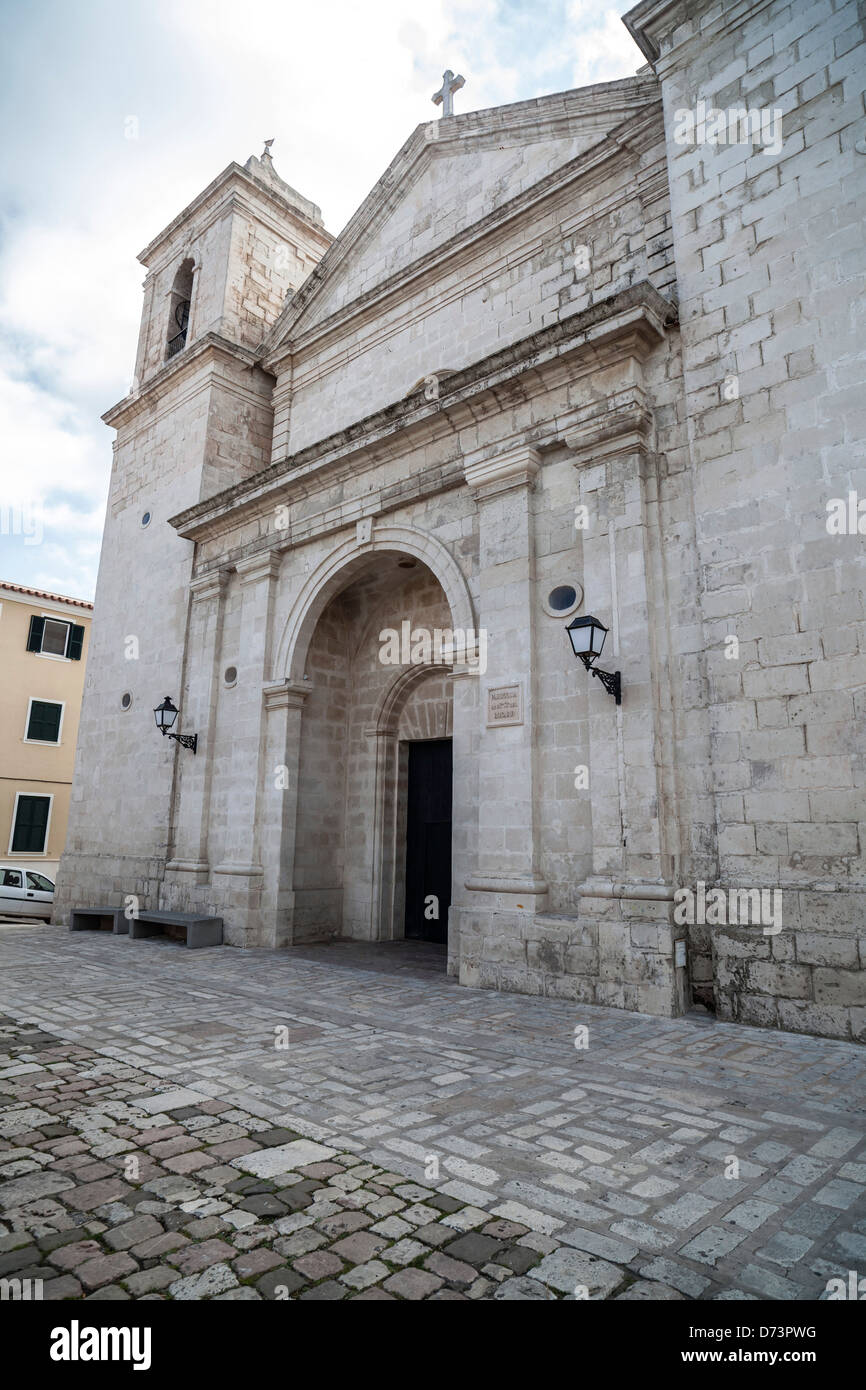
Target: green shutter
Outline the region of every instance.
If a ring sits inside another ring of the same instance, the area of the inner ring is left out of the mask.
[[[45,620],[42,616],[32,615],[30,621],[30,625],[27,642],[27,651],[41,652]]]
[[[18,799],[17,810],[12,846],[12,852],[38,853],[44,852],[50,801],[49,797],[20,795]]]
[[[59,735],[62,711],[62,706],[58,703],[33,700],[31,704],[27,733],[27,738],[55,743],[59,742]]]
[[[80,660],[82,655],[84,632],[84,627],[80,625],[72,625],[69,640],[67,651],[68,658],[75,660]]]

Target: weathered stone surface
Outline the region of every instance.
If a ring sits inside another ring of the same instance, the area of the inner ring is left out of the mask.
[[[7,1209],[21,1207],[27,1204],[74,1188],[74,1183],[67,1177],[60,1173],[39,1172],[26,1175],[0,1184],[0,1207]]]
[[[556,1296],[551,1290],[540,1282],[521,1277],[515,1277],[504,1282],[495,1289],[492,1296],[494,1300],[510,1301],[524,1301],[555,1300]]]
[[[86,1289],[95,1289],[111,1283],[120,1278],[137,1270],[136,1262],[125,1251],[112,1255],[100,1255],[75,1267],[75,1276]]]
[[[442,1287],[444,1281],[441,1277],[417,1268],[407,1268],[389,1277],[382,1286],[385,1290],[406,1299],[419,1299],[428,1297],[434,1291]]]
[[[447,981],[407,972],[405,956],[377,977],[376,1071],[399,1076],[401,1104],[369,1111],[369,1054],[351,1052],[358,973],[334,969],[328,947],[296,959],[284,952],[261,960],[239,956],[241,977],[268,1008],[334,1014],[327,1063],[316,1041],[309,1055],[316,1075],[306,1076],[307,1056],[294,1055],[289,1088],[303,1076],[306,1114],[298,1122],[330,1140],[336,1088],[356,1152],[328,1143],[338,1156],[327,1173],[292,1182],[312,1200],[293,1216],[258,1216],[242,1207],[252,1188],[270,1195],[271,1181],[246,1175],[216,1201],[209,1186],[212,1167],[181,1181],[183,1201],[131,1176],[125,1197],[82,1213],[70,1205],[75,1186],[5,1213],[23,1229],[0,1238],[5,1277],[41,1279],[76,1297],[160,1299],[181,1283],[187,1299],[212,1298],[250,1284],[262,1298],[337,1300],[380,1288],[385,1298],[493,1299],[505,1284],[509,1300],[528,1286],[571,1299],[588,1260],[587,1297],[615,1297],[644,1282],[629,1298],[667,1296],[659,1284],[688,1298],[712,1299],[737,1289],[743,1297],[819,1298],[835,1266],[858,1260],[866,1189],[862,1123],[850,1100],[863,1086],[866,1053],[852,1044],[765,1034],[755,1049],[723,1024],[633,1019],[626,1034],[617,1011],[591,1010],[591,1048],[571,1067],[550,1067],[550,1057],[574,1028],[572,1005],[548,1000],[512,1001],[507,1010],[465,1012],[464,996]],[[164,1068],[164,1038],[184,1037],[189,1018],[184,975],[167,951],[149,972],[136,962],[129,979],[149,1000],[145,1018],[130,1017],[110,939],[92,940],[88,950],[88,1033],[105,1053],[58,1041],[52,1055],[52,1108],[87,1135],[79,1171],[87,1172],[94,1148],[141,1138],[125,1098],[153,1088],[155,1078],[116,1059],[118,1019],[138,1057]],[[240,1106],[239,1082],[268,1089],[270,1108],[290,1121],[292,1110],[267,1050],[248,1045],[262,1025],[245,1017],[237,1046],[219,1063],[209,1042],[187,1047],[184,1074],[231,1086],[230,1124],[255,1135],[264,1121]],[[52,928],[17,929],[8,951],[18,985],[31,967],[39,983],[42,1014],[69,1014],[68,970]],[[448,1144],[502,1172],[486,1207],[445,1195],[411,1179],[445,1143],[428,1132],[447,1124]],[[429,1038],[434,1028],[460,1037],[460,1067],[473,1084],[431,1095]],[[188,981],[211,998],[210,1015],[231,1027],[236,1015],[235,974],[215,959],[213,972],[197,961]],[[379,1232],[368,1207],[386,1192],[421,1221],[433,1210],[441,1219]],[[180,1107],[173,1127],[204,1149],[209,1110]],[[412,1278],[395,1294],[387,1280],[419,1268],[439,1285]],[[4,1083],[14,1102],[34,1084],[24,1073]],[[559,1262],[569,1265],[549,1287],[533,1276]],[[54,1172],[52,1152],[35,1130],[30,1139]],[[406,1005],[413,1009],[418,1043],[406,1040]],[[303,1275],[291,1266],[317,1254],[325,1259]],[[166,1229],[124,1249],[112,1248],[155,1227]],[[199,1278],[217,1265],[230,1270],[212,1282]],[[152,1036],[153,1008],[161,1010],[160,1041]],[[12,1055],[24,1049],[7,1023]],[[728,1171],[731,1153],[739,1156],[736,1177]],[[79,1269],[89,1267],[90,1286],[79,1281]],[[582,1245],[565,1247],[550,1230]],[[596,1290],[600,1270],[615,1270]]]
[[[404,901],[408,779],[395,744],[453,741],[453,885],[448,921],[449,965],[459,984],[673,1018],[695,1000],[736,1024],[863,1040],[864,821],[861,768],[866,660],[857,465],[863,440],[858,326],[850,319],[862,277],[862,15],[856,1],[773,0],[720,15],[714,0],[638,9],[629,21],[652,65],[627,78],[455,117],[412,134],[331,251],[318,209],[278,178],[269,157],[232,165],[146,249],[147,279],[133,391],[105,416],[118,433],[96,610],[102,614],[82,709],[78,777],[56,901],[58,919],[97,899],[219,915],[229,945],[274,949],[334,937],[383,943],[420,903]],[[174,752],[132,740],[116,695],[132,680],[123,642],[129,629],[185,677],[184,699],[201,741],[178,777]],[[603,660],[621,673],[621,705],[572,656],[562,620],[591,608],[612,632]],[[452,1180],[493,1191],[499,1175],[484,1153],[442,1155]],[[721,914],[677,922],[673,894],[712,886],[722,895]],[[697,95],[761,137],[705,128],[695,108],[690,135],[679,127]],[[750,894],[779,894],[780,921],[750,920]],[[422,635],[415,655],[382,649],[404,625]],[[301,1011],[285,1041],[302,1048],[319,1026]],[[143,1096],[173,1114],[201,1097]],[[432,1086],[471,1085],[450,1060]],[[262,794],[274,767],[287,768],[278,796]],[[576,156],[583,155],[579,226],[575,214]],[[192,305],[187,331],[174,333],[180,304]],[[472,649],[441,652],[459,630]],[[143,498],[161,524],[141,529]]]
[[[571,1297],[588,1298],[608,1297],[624,1280],[624,1271],[608,1262],[578,1251],[561,1248],[544,1257],[539,1265],[529,1273],[528,1277]]]
[[[205,1298],[211,1298],[237,1285],[237,1278],[226,1263],[213,1263],[203,1270],[171,1284],[168,1288],[172,1298],[183,1301],[198,1300]]]
[[[631,1284],[624,1292],[614,1295],[615,1301],[664,1301],[681,1300],[686,1297],[683,1293],[665,1284],[656,1282],[640,1280]]]
[[[242,1155],[232,1161],[231,1166],[260,1177],[273,1178],[292,1172],[302,1164],[332,1157],[336,1151],[326,1146],[303,1139]]]

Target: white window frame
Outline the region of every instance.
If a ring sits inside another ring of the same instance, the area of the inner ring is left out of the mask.
[[[61,747],[66,702],[51,698],[30,696],[28,702],[28,706],[26,718],[23,743],[47,747]],[[57,740],[49,740],[30,738],[27,733],[30,722],[33,701],[59,706],[61,711]]]
[[[54,794],[40,793],[28,791],[17,791],[15,795],[9,841],[8,856],[17,856],[21,859],[40,857],[49,858],[48,846],[50,841],[51,822],[53,811]],[[49,801],[49,806],[46,824],[43,851],[13,851],[12,846],[14,841],[19,800],[21,796],[33,797],[38,796]]]
[[[50,660],[67,662],[71,662],[68,652],[72,629],[74,625],[71,620],[59,616],[55,613],[49,613],[43,612],[39,615],[44,619],[59,623],[65,623],[67,627],[67,635],[66,646],[64,654],[62,655],[45,651],[41,649],[35,654]],[[44,642],[44,627],[42,637]]]

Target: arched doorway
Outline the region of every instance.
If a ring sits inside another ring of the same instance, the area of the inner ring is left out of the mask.
[[[292,943],[340,937],[368,941],[395,941],[406,935],[406,924],[426,921],[445,938],[451,891],[451,793],[443,790],[442,751],[452,738],[451,608],[442,585],[427,563],[404,551],[371,551],[358,556],[332,576],[310,623],[298,625],[303,638],[303,671],[296,647],[294,677],[307,687],[301,718],[297,786],[297,812],[293,842],[284,844],[282,870],[291,880],[293,899]],[[436,819],[425,813],[424,768],[439,796]],[[419,917],[417,894],[427,901]],[[437,757],[440,772],[429,773]]]

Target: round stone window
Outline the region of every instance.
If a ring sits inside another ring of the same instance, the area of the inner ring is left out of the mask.
[[[123,711],[127,711],[132,707],[133,699],[131,692],[126,692],[121,695],[120,704]]]
[[[234,686],[237,681],[237,668],[231,664],[225,669],[224,676],[224,681],[227,686]]]
[[[578,582],[570,582],[557,585],[549,592],[543,604],[544,610],[549,616],[563,618],[571,615],[579,608],[583,598],[583,588]]]
[[[141,517],[140,524],[143,529],[147,527],[150,523],[151,519],[151,511],[145,511]]]

